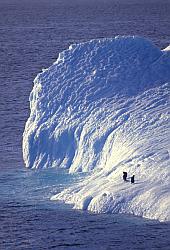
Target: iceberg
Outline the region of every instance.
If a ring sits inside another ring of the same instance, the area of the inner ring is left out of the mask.
[[[23,138],[23,156],[26,167],[35,169],[52,167],[68,169],[70,173],[77,172],[89,172],[80,183],[75,183],[60,193],[53,196],[51,200],[61,200],[65,202],[74,204],[74,208],[87,210],[98,213],[126,213],[164,221],[170,221],[170,193],[169,184],[170,179],[169,134],[169,95],[170,73],[170,49],[161,50],[145,38],[134,36],[122,37],[118,36],[114,38],[97,39],[83,43],[71,45],[68,49],[60,53],[56,62],[47,69],[43,70],[35,79],[33,88],[30,97],[30,115],[26,123]],[[129,174],[126,183],[122,179],[123,170]],[[135,183],[131,184],[129,180],[131,175],[135,175]]]

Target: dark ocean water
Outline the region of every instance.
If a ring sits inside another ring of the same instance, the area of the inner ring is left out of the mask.
[[[72,182],[82,177],[78,175],[70,176],[65,172],[53,170],[48,170],[37,172],[25,170],[22,158],[22,136],[25,122],[29,115],[29,94],[32,88],[35,76],[44,68],[50,66],[57,57],[59,52],[68,47],[71,43],[89,40],[93,38],[110,37],[117,35],[139,35],[150,38],[160,49],[168,46],[170,39],[170,0],[164,0],[58,0],[0,0],[0,249],[92,249],[170,249],[170,224],[143,220],[135,217],[112,215],[93,215],[84,212],[71,210],[71,207],[48,201],[51,195],[61,190]]]
[[[0,175],[0,188],[1,192],[0,211],[0,250],[17,250],[30,249],[34,250],[49,249],[65,249],[78,250],[76,249],[101,250],[122,250],[127,249],[134,250],[145,249],[150,250],[155,249],[168,250],[170,245],[170,223],[161,223],[157,221],[152,221],[128,215],[91,214],[83,211],[76,211],[72,209],[71,205],[65,205],[61,203],[53,202],[49,200],[51,196],[74,182],[80,181],[84,174],[75,174],[71,175],[62,170],[57,171],[53,169],[39,171],[35,171],[22,169],[23,170],[4,171]]]

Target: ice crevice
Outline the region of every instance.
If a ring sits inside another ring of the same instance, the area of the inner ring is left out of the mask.
[[[152,42],[140,37],[118,37],[113,38],[97,39],[83,43],[71,45],[68,50],[61,52],[56,62],[47,69],[45,69],[36,77],[30,97],[30,115],[26,123],[23,138],[23,157],[27,168],[47,168],[52,167],[69,169],[69,173],[82,172],[90,173],[80,182],[72,185],[60,193],[53,196],[51,200],[61,200],[65,202],[74,204],[75,208],[89,210],[93,212],[128,213],[162,221],[170,221],[170,195],[169,186],[170,170],[169,165],[170,161],[169,154],[169,95],[170,73],[170,52],[168,48],[161,51]],[[135,174],[135,184],[122,181],[122,171],[128,171],[128,177]]]

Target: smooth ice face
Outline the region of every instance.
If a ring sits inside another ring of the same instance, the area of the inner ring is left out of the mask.
[[[168,139],[169,139],[168,112],[169,104],[168,99],[170,76],[170,55],[169,50],[161,51],[150,42],[145,39],[137,37],[118,37],[111,39],[101,39],[70,46],[68,50],[62,52],[57,60],[49,69],[45,70],[36,77],[30,97],[30,116],[26,124],[23,139],[23,154],[26,167],[32,168],[55,167],[61,167],[68,168],[70,172],[83,171],[92,171],[90,177],[86,178],[83,183],[72,187],[51,198],[53,199],[61,199],[75,204],[76,208],[88,209],[97,212],[109,212],[132,213],[151,218],[157,218],[161,220],[170,220],[170,202],[169,181],[170,171],[168,166],[169,162]],[[122,171],[127,171],[129,176],[135,174],[135,185],[122,181]]]

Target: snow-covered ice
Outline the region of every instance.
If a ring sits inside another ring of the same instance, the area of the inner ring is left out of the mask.
[[[169,94],[170,72],[170,52],[168,48],[162,51],[146,39],[138,37],[119,37],[94,40],[84,43],[71,45],[68,50],[62,52],[55,63],[36,77],[33,89],[30,95],[30,116],[26,124],[23,139],[23,156],[27,168],[61,167],[69,169],[69,173],[81,171],[90,173],[79,183],[75,184],[50,199],[55,200],[62,200],[68,203],[73,203],[75,208],[87,210],[95,212],[128,213],[162,221],[170,220],[170,187],[169,128]],[[129,182],[123,182],[122,177],[123,171],[128,171],[128,177],[135,175],[135,185]]]
[[[170,51],[170,45],[168,46],[163,50],[166,51]]]

